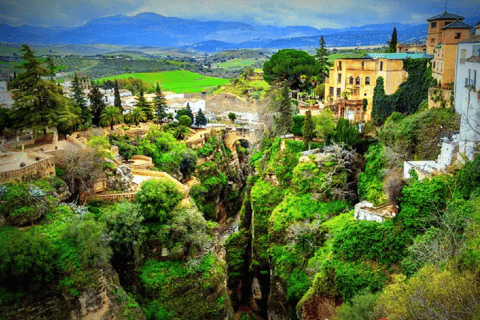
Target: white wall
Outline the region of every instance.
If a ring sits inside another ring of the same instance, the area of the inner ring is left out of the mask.
[[[459,151],[466,154],[471,161],[474,157],[473,151],[480,140],[480,104],[478,91],[480,88],[480,63],[467,62],[463,62],[463,56],[467,59],[472,57],[473,51],[477,51],[480,47],[480,43],[459,43],[456,65],[455,88],[455,109],[462,117],[461,121],[459,143]],[[476,73],[476,82],[475,86],[476,92],[466,87],[465,79],[469,78],[469,69],[470,71],[470,79],[473,79],[474,70]],[[466,54],[462,55],[462,50],[465,50]]]

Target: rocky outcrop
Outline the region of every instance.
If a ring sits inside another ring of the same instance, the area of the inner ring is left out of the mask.
[[[113,175],[107,175],[107,189],[111,190],[115,190],[128,191],[131,187],[133,177],[131,169],[127,165],[118,166],[113,172]]]

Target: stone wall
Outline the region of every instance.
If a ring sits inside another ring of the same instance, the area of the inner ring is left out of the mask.
[[[135,197],[136,192],[133,192],[129,193],[123,193],[109,194],[91,195],[81,196],[80,201],[82,204],[86,204],[93,200],[99,201],[102,202],[119,202],[122,200],[133,201]]]
[[[439,108],[444,107],[449,108],[451,107],[450,100],[452,98],[453,94],[453,90],[434,88],[433,87],[428,89],[428,104],[429,108]],[[444,106],[442,106],[442,105],[444,101]]]
[[[41,178],[55,175],[55,158],[44,154],[34,153],[29,153],[29,157],[34,157],[38,156],[42,159],[34,163],[25,167],[14,170],[4,172],[0,172],[0,184],[8,182],[20,181],[28,177],[35,176]]]
[[[219,115],[230,112],[255,113],[260,113],[265,105],[265,102],[256,100],[251,100],[249,101],[243,100],[234,95],[226,93],[221,93],[211,97],[206,98],[206,111],[216,115]]]
[[[132,169],[132,174],[135,175],[143,176],[152,177],[163,179],[174,183],[182,193],[186,192],[187,187],[171,176],[165,172],[137,169]]]

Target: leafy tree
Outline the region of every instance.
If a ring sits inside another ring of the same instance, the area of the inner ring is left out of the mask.
[[[154,110],[152,105],[148,102],[147,101],[144,95],[144,89],[140,88],[139,94],[137,98],[136,97],[136,102],[135,106],[141,109],[145,114],[147,118],[147,120],[152,120],[154,115]]]
[[[181,116],[187,115],[188,117],[188,113],[186,109],[187,108],[183,108],[179,110],[178,111],[175,116],[176,117],[174,118],[178,120]]]
[[[0,108],[0,132],[3,132],[6,127],[10,124],[9,117],[9,113],[7,109],[5,108]]]
[[[97,180],[97,179],[101,177],[103,173],[103,160],[97,156],[97,150],[89,147],[82,149],[73,149],[65,151],[65,172],[63,177],[62,177],[69,186],[72,193],[76,192],[78,188],[82,191],[87,191],[91,189]]]
[[[43,129],[44,137],[47,137],[47,127],[55,127],[59,125],[61,115],[68,116],[74,112],[68,99],[61,94],[60,88],[53,83],[42,78],[49,75],[49,70],[41,67],[40,63],[36,58],[33,51],[26,45],[22,45],[22,58],[27,61],[21,66],[25,71],[19,75],[12,83],[12,87],[17,88],[14,97],[15,101],[9,115],[14,128],[19,129],[32,129],[39,128]]]
[[[110,126],[110,130],[114,130],[114,125],[122,122],[123,120],[123,116],[118,108],[114,106],[107,106],[102,112],[100,116],[100,124],[103,126]]]
[[[321,138],[327,139],[333,135],[335,131],[335,127],[334,116],[333,111],[329,108],[324,108],[321,113],[320,116],[317,116],[313,117],[313,121],[315,125],[315,128],[317,136]]]
[[[291,129],[291,133],[295,134],[293,135],[302,136],[303,134],[303,130],[305,118],[305,116],[300,115],[296,115],[294,116],[293,117],[293,125]]]
[[[397,41],[398,43],[397,34],[397,30],[395,26],[392,33],[391,39],[389,42],[389,48],[387,49],[387,53],[396,53],[397,47]]]
[[[93,124],[99,126],[100,124],[100,117],[102,113],[106,106],[103,97],[102,93],[100,91],[99,87],[96,85],[92,84],[88,97],[90,101],[90,105],[92,110],[93,116],[93,121],[92,119]]]
[[[314,93],[319,99],[323,99],[325,95],[325,83],[321,83],[317,85],[314,90]]]
[[[316,58],[319,65],[319,77],[318,81],[321,85],[323,83],[325,79],[328,75],[329,70],[328,59],[328,52],[325,46],[325,40],[323,36],[322,35],[319,39],[319,48],[317,48],[316,54]]]
[[[91,123],[92,117],[90,108],[86,105],[86,100],[83,95],[83,90],[80,84],[80,81],[78,76],[76,72],[74,74],[74,78],[72,82],[72,87],[73,95],[72,99],[73,105],[77,108],[81,109],[82,121],[84,125],[89,126]]]
[[[187,150],[181,152],[180,172],[182,173],[184,179],[185,179],[189,178],[191,174],[195,171],[196,167],[197,159],[196,153],[191,149],[187,149]]]
[[[140,191],[136,195],[136,200],[140,205],[143,216],[147,219],[156,219],[161,223],[167,223],[172,217],[172,212],[173,210],[181,200],[183,196],[174,183],[169,181],[156,179],[148,180],[142,183]]]
[[[14,229],[8,232],[2,232],[0,235],[0,243],[2,250],[0,250],[0,283],[11,290],[18,291],[37,292],[47,287],[55,278],[58,271],[58,256],[52,244],[44,235],[30,231],[21,231]]]
[[[204,114],[200,108],[197,114],[195,121],[195,124],[198,126],[205,126],[207,124],[207,120]]]
[[[278,82],[286,81],[288,87],[293,88],[299,88],[301,83],[300,78],[301,75],[306,75],[309,79],[309,77],[318,75],[321,72],[318,64],[314,57],[310,56],[307,52],[291,49],[286,49],[284,50],[280,50],[271,57],[263,66],[264,79],[267,83],[271,84]]]
[[[358,134],[359,134],[357,126],[353,123],[352,123],[347,119],[340,118],[337,122],[336,133],[335,131],[334,141],[339,144],[344,144],[348,146],[353,147],[357,143],[358,139]]]
[[[145,112],[140,108],[138,107],[136,107],[129,113],[125,116],[128,122],[133,123],[137,126],[138,126],[139,122],[142,121],[146,121],[147,119]]]
[[[234,122],[237,117],[235,113],[231,112],[228,114],[229,119],[233,122]]]
[[[191,118],[187,115],[184,115],[182,116],[178,119],[179,121],[180,126],[190,127],[192,123],[192,122]]]
[[[185,139],[190,133],[190,130],[185,126],[181,125],[179,126],[173,130],[173,135],[176,139],[181,140]]]
[[[117,80],[115,80],[114,95],[114,105],[118,108],[123,112],[124,110],[122,106],[122,104]]]
[[[163,95],[161,87],[158,82],[157,82],[155,90],[156,91],[156,95],[154,99],[154,106],[156,117],[158,120],[162,122],[163,120],[167,115],[166,111],[167,107],[166,100],[164,96]]]
[[[285,81],[279,89],[274,90],[273,97],[271,103],[271,109],[275,112],[273,120],[274,122],[274,131],[276,135],[284,135],[289,131],[293,124],[293,109],[291,100],[290,95],[290,90]]]
[[[310,150],[310,144],[312,140],[315,136],[315,126],[312,120],[311,111],[307,111],[306,113],[304,125],[302,130],[304,142],[308,145],[308,149]]]

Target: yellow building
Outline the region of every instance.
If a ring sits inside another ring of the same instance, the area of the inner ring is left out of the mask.
[[[377,78],[382,76],[384,80],[385,93],[389,95],[394,93],[398,88],[407,78],[407,73],[403,68],[403,59],[409,58],[413,59],[424,58],[432,58],[432,56],[422,53],[371,53],[362,58],[347,58],[335,60],[334,65],[330,70],[329,77],[325,82],[325,97],[326,105],[339,112],[336,116],[358,121],[356,114],[357,110],[353,108],[350,110],[341,108],[333,105],[339,103],[346,98],[353,105],[363,105],[363,100],[367,99],[367,108],[363,118],[364,121],[370,121],[373,104],[373,96]]]
[[[443,28],[448,25],[458,20],[463,22],[464,17],[454,14],[449,13],[445,11],[444,13],[440,14],[428,19],[427,20],[429,24],[427,42],[427,54],[434,54],[434,50],[437,45],[442,42],[443,36]]]
[[[441,34],[440,43],[437,44],[434,49],[434,58],[432,64],[432,70],[433,76],[439,83],[446,84],[454,83],[455,77],[455,69],[457,57],[457,43],[470,37],[471,26],[459,20],[457,20],[441,28],[442,33]]]

